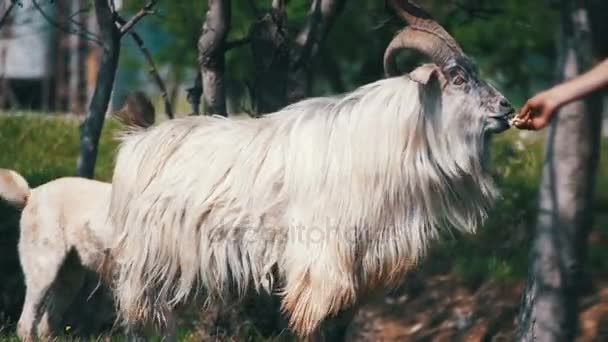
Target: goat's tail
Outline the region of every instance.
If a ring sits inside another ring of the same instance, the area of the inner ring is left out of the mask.
[[[25,178],[15,171],[6,169],[0,169],[0,198],[5,200],[15,206],[22,208],[26,206],[30,193],[30,188]]]

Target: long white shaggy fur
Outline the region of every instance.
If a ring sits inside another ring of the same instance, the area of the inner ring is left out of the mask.
[[[343,96],[305,100],[260,119],[233,120],[216,117],[192,117],[168,121],[152,129],[126,134],[119,151],[113,181],[111,216],[118,233],[113,254],[119,266],[115,291],[122,316],[129,324],[163,315],[158,308],[184,301],[191,294],[201,288],[209,297],[226,297],[243,294],[250,288],[281,293],[283,310],[290,316],[291,329],[302,335],[310,335],[323,319],[350,305],[371,290],[397,282],[409,267],[423,257],[431,241],[439,236],[443,228],[451,227],[464,232],[473,232],[485,216],[485,211],[495,195],[491,181],[483,170],[484,141],[481,116],[472,115],[478,110],[473,104],[459,103],[451,112],[441,109],[437,91],[428,90],[407,76],[374,82]]]

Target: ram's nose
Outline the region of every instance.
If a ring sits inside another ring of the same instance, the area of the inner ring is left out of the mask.
[[[515,112],[513,107],[510,103],[506,98],[502,98],[499,103],[499,112],[503,115],[509,115],[514,113]]]

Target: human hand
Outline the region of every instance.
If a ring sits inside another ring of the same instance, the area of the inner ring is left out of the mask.
[[[608,59],[606,59],[593,68],[583,74],[562,83],[554,87],[539,93],[528,100],[512,123],[516,127],[521,129],[538,130],[547,126],[555,112],[562,106],[578,99],[592,92],[602,88],[608,86]]]
[[[517,116],[513,120],[513,125],[519,129],[534,130],[539,130],[545,127],[549,124],[550,120],[553,115],[561,105],[559,101],[557,101],[558,96],[550,91],[543,91],[529,99],[524,105]]]

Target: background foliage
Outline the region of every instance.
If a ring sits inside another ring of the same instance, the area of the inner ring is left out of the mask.
[[[485,0],[467,1],[422,0],[417,2],[429,10],[436,18],[461,44],[464,50],[477,61],[483,76],[492,80],[516,105],[520,105],[531,92],[546,86],[552,81],[555,61],[554,39],[558,20],[558,8],[549,1],[510,0],[498,2]],[[347,1],[344,9],[337,19],[314,63],[313,74],[313,95],[343,92],[382,77],[382,52],[395,32],[405,25],[385,8],[384,1],[372,0]],[[190,82],[194,79],[193,70],[196,66],[196,46],[206,8],[206,2],[190,0],[158,2],[159,15],[144,21],[139,31],[146,32],[150,30],[155,33],[148,35],[156,59],[170,68],[170,78]],[[250,46],[245,45],[228,51],[226,74],[233,113],[246,109],[247,92],[246,85],[253,77]],[[256,20],[256,13],[263,13],[269,9],[270,1],[232,1],[232,25],[228,42],[247,37],[250,25]],[[294,0],[287,2],[288,33],[295,36],[303,26],[309,7],[308,1]],[[140,58],[135,50],[121,59],[121,71],[142,67]],[[141,7],[145,1],[135,0],[126,3],[126,11],[133,11]],[[417,60],[406,56],[404,62],[410,69]],[[124,44],[129,48],[131,41],[125,40]]]

